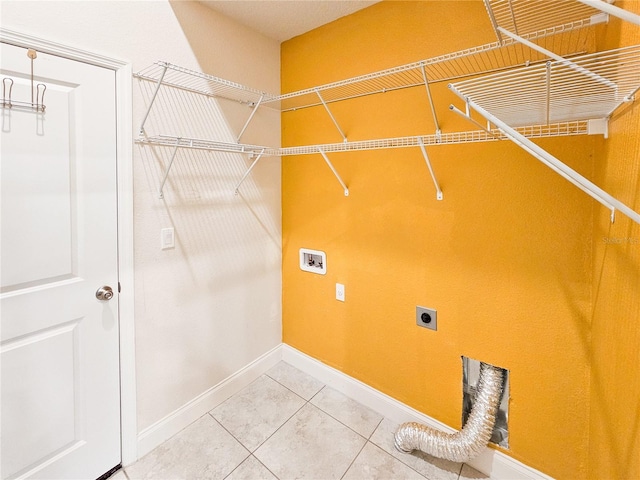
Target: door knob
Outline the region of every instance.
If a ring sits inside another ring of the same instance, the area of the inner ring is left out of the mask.
[[[98,300],[108,301],[112,299],[113,297],[113,291],[111,287],[107,286],[103,286],[97,290],[95,295]]]

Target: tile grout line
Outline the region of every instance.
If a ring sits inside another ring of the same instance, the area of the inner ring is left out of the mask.
[[[340,480],[342,480],[351,468],[366,446],[368,442],[369,441],[365,439],[365,441],[363,445],[348,466],[345,471],[340,478]]]
[[[252,457],[258,462],[268,471],[278,480],[280,480],[280,478],[273,472],[262,462],[256,457],[254,456],[256,455],[251,454]]]
[[[246,446],[230,431],[220,422],[215,418],[211,412],[210,410],[206,415],[208,415],[225,431],[237,442],[250,454],[242,460],[241,464],[252,454],[251,450]]]

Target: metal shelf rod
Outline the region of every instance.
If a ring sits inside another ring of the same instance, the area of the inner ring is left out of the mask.
[[[262,149],[262,150],[256,157],[250,166],[244,174],[238,183],[235,188],[235,195],[239,195],[239,188],[244,181],[256,165],[263,155],[266,149]]]
[[[147,109],[146,113],[143,118],[139,131],[139,135],[144,135],[144,126],[149,115],[152,107],[157,96],[168,67],[165,63],[162,72],[158,80],[154,93]]]
[[[237,142],[240,142],[240,140],[246,129],[256,113],[262,102],[264,98],[264,95],[261,95],[258,101],[253,107],[253,109],[249,117],[245,123],[241,131],[237,137]]]
[[[435,175],[429,158],[424,145],[424,141],[421,139],[419,139],[418,142],[429,171],[436,190],[436,196],[437,200],[443,200],[443,193],[441,190],[438,182]]]
[[[328,114],[331,119],[342,137],[344,142],[346,143],[348,141],[346,136],[333,115],[324,99],[323,98],[319,90],[316,89],[316,93],[321,102]]]
[[[164,186],[166,182],[174,161],[176,157],[179,145],[181,139],[179,137],[176,141],[174,149],[168,166],[166,170],[162,181],[159,190],[159,198],[162,199],[164,198],[163,191]]]
[[[349,196],[349,191],[346,185],[330,161],[327,156],[322,149],[319,148],[318,150],[333,173],[342,187],[344,192],[344,196]]]

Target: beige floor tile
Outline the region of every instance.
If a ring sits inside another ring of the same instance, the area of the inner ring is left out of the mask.
[[[222,479],[232,471],[249,456],[249,452],[241,445],[209,415],[205,415],[134,464],[125,469],[127,475],[130,480],[147,479]]]
[[[248,449],[253,451],[280,427],[297,411],[304,405],[305,401],[297,395],[264,374],[247,387],[233,396],[211,411],[212,416],[217,420]]]
[[[224,480],[277,480],[277,478],[261,463],[252,455],[251,455]]]
[[[369,438],[379,424],[383,417],[379,414],[337,391],[329,387],[325,387],[316,395],[311,399],[311,403],[332,416],[364,437]]]
[[[457,480],[463,464],[441,459],[416,451],[410,454],[399,452],[394,445],[394,434],[398,425],[388,419],[384,419],[371,437],[371,441],[390,454],[423,475],[431,480]]]
[[[311,404],[307,404],[266,442],[255,451],[255,456],[272,472],[280,479],[340,479],[365,444],[365,439]]]
[[[313,377],[301,371],[285,362],[280,362],[268,371],[267,375],[278,382],[291,390],[306,400],[310,399],[319,391],[323,388],[324,384]]]
[[[484,479],[489,480],[489,476],[484,474],[473,468],[468,465],[464,464],[461,471],[460,475],[459,480],[477,480]]]
[[[424,480],[424,477],[374,444],[368,442],[349,469],[343,479],[344,480]]]

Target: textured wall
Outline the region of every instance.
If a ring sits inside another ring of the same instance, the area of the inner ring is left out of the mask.
[[[584,478],[587,474],[593,200],[509,142],[436,146],[428,149],[445,198],[439,203],[419,148],[328,155],[351,190],[347,198],[319,155],[283,158],[283,341],[455,428],[461,428],[461,355],[493,363],[511,370],[510,456],[558,478]],[[494,41],[482,2],[383,2],[282,44],[282,81],[284,93]],[[330,107],[350,140],[434,133],[424,87],[337,103]],[[283,142],[284,146],[340,141],[340,136],[321,107],[283,114]],[[539,144],[584,174],[592,176],[595,136],[539,140]],[[448,103],[460,103],[442,84],[432,88],[443,131],[471,130],[475,127],[447,111]],[[327,275],[321,276],[303,272],[298,268],[298,250],[301,246],[327,252]],[[438,309],[438,332],[421,329],[415,325],[416,304]],[[335,301],[335,282],[346,284],[346,303]]]
[[[164,201],[157,198],[157,189],[170,153],[167,149],[134,146],[135,290],[138,428],[144,430],[281,342],[281,290],[280,167],[278,159],[264,159],[244,185],[240,196],[234,196],[232,189],[250,163],[240,156],[180,150],[166,187]],[[195,2],[144,1],[110,2],[1,2],[2,26],[41,37],[132,62],[134,73],[160,59],[275,93],[279,88],[279,44],[217,14]],[[231,141],[250,112],[248,108],[205,100],[165,88],[162,92],[146,128],[150,134],[159,133],[210,136]],[[279,145],[279,112],[259,111],[243,141]],[[134,79],[134,126],[136,134],[153,86]],[[175,227],[176,249],[160,251],[160,229]],[[227,121],[220,113],[222,108],[229,115]]]
[[[607,209],[599,208],[595,211],[594,246],[593,301],[591,373],[590,477],[594,479],[629,479],[640,478],[640,244],[640,226],[619,214],[614,224],[609,224]],[[635,210],[640,212],[640,104],[637,100],[620,108],[612,117],[610,124],[610,138],[601,143],[595,164],[598,184]],[[612,19],[606,29],[601,48],[607,49],[640,44],[640,27]],[[640,1],[615,2],[615,4],[640,14]]]

